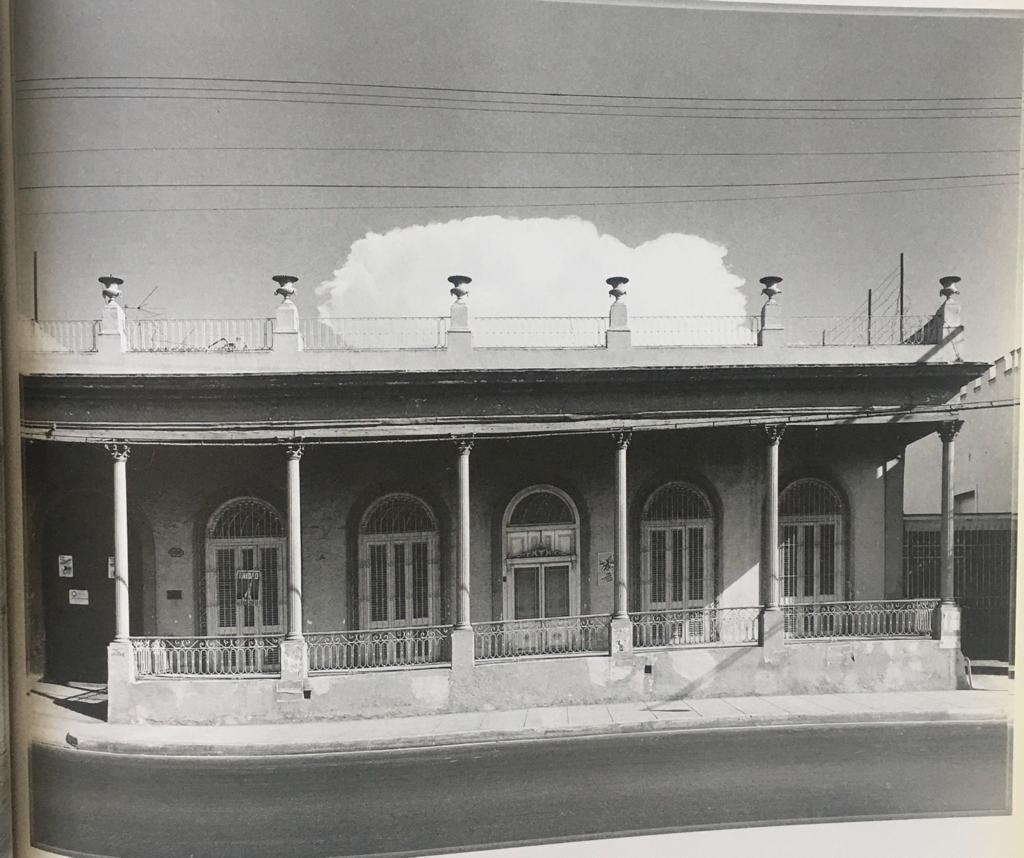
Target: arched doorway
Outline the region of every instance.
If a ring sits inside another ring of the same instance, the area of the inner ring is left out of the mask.
[[[848,593],[848,579],[846,565],[846,542],[847,538],[846,505],[840,492],[830,484],[818,478],[804,477],[789,483],[780,496],[779,514],[781,595],[784,604],[803,604],[846,600]]]
[[[391,493],[378,499],[364,513],[359,526],[359,626],[363,629],[436,625],[440,616],[440,600],[437,520],[429,506],[416,496],[404,493]]]
[[[270,504],[255,497],[241,497],[227,501],[212,514],[206,527],[205,556],[207,605],[206,626],[209,635],[270,635],[283,633],[286,625],[284,589],[286,581],[286,535],[281,514]]]
[[[113,505],[111,497],[100,493],[84,492],[71,495],[58,502],[45,517],[41,545],[42,585],[44,610],[46,678],[58,682],[106,683],[107,679],[107,646],[113,640],[115,627],[114,586],[111,571],[113,552]],[[140,634],[142,619],[142,552],[137,523],[129,522],[129,619],[131,633]]]
[[[689,483],[673,482],[662,486],[652,493],[645,503],[641,517],[641,564],[640,599],[642,611],[703,608],[715,599],[715,525],[712,505],[705,493]]]
[[[549,485],[532,486],[518,493],[507,506],[503,519],[503,537],[505,560],[505,573],[503,577],[503,615],[506,620],[574,616],[580,614],[580,588],[578,555],[579,533],[579,515],[574,503],[564,491]]]

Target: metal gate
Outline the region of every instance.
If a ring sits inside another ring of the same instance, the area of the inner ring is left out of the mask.
[[[954,597],[961,608],[962,648],[965,655],[972,659],[1009,661],[1011,657],[1015,584],[1016,516],[1011,514],[972,514],[957,514],[954,529]],[[940,596],[940,517],[932,515],[904,516],[904,597],[909,598],[936,598]]]

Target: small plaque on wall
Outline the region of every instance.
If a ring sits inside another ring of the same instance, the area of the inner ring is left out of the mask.
[[[185,553],[181,547],[170,547],[168,551],[169,556],[177,558],[183,557]]]
[[[58,555],[58,575],[62,578],[72,578],[74,574],[73,571],[73,555]]]
[[[600,580],[605,583],[610,583],[614,581],[614,569],[615,567],[614,556],[612,552],[599,552],[597,556],[598,558],[598,568],[600,576]]]
[[[183,597],[182,590],[178,589],[170,589],[166,591],[166,598],[169,600],[182,600]]]
[[[70,589],[68,592],[69,602],[70,605],[89,605],[89,590]]]
[[[114,556],[108,556],[108,565],[107,563],[108,578],[112,579],[116,579],[116,562]]]

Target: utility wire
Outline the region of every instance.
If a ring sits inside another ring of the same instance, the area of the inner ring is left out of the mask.
[[[353,82],[199,76],[111,75],[81,76],[46,76],[16,79],[16,84],[65,81],[102,80],[184,81],[324,86],[393,90],[397,89],[427,92],[450,92],[503,95],[541,96],[563,98],[608,98],[650,100],[726,101],[735,102],[883,102],[973,101],[984,100],[1019,102],[1020,96],[923,96],[828,98],[727,97],[699,96],[673,96],[526,90],[444,87],[415,84],[390,84]]]
[[[154,189],[187,188],[225,189],[229,188],[363,190],[635,190],[744,188],[906,182],[999,178],[1016,177],[1016,172],[997,173],[812,180],[779,182],[695,183],[671,184],[564,184],[560,185],[544,184],[486,185],[468,184],[460,185],[389,183],[270,183],[248,182],[116,183],[73,183],[30,185],[21,185],[19,190],[29,191],[67,189]]]
[[[596,201],[581,201],[554,203],[497,203],[493,202],[472,204],[384,204],[305,206],[244,206],[84,209],[40,210],[20,213],[30,216],[88,214],[169,213],[287,211],[447,210],[570,208],[614,206],[681,205],[700,203],[735,202],[748,202],[762,200],[781,200],[855,196],[896,193],[917,193],[972,188],[1017,187],[1017,182],[994,182],[915,188],[894,188],[840,192],[701,198],[682,200]]]
[[[375,101],[356,101],[332,100],[331,94],[325,93],[321,99],[304,98],[266,97],[252,95],[228,96],[149,94],[93,94],[17,95],[17,101],[34,101],[76,99],[165,100],[280,103],[432,110],[483,112],[509,114],[537,114],[690,120],[695,119],[792,121],[811,121],[956,120],[1015,119],[1020,117],[1020,113],[1003,113],[974,116],[967,115],[945,116],[899,115],[873,116],[772,116],[698,113],[686,114],[643,113],[601,110],[564,110],[553,104],[554,109],[497,107],[431,104],[403,104]],[[1005,111],[1010,108],[996,107]]]

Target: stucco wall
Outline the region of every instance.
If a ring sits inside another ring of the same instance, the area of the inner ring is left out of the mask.
[[[538,705],[566,705],[738,695],[945,689],[957,687],[962,671],[957,650],[943,650],[933,640],[844,641],[788,643],[769,660],[763,648],[755,646],[637,652],[631,657],[583,656],[482,663],[458,672],[447,667],[314,676],[310,678],[308,699],[280,701],[276,679],[140,680],[111,687],[111,720],[141,723],[256,723],[414,715],[444,712],[518,709]]]

